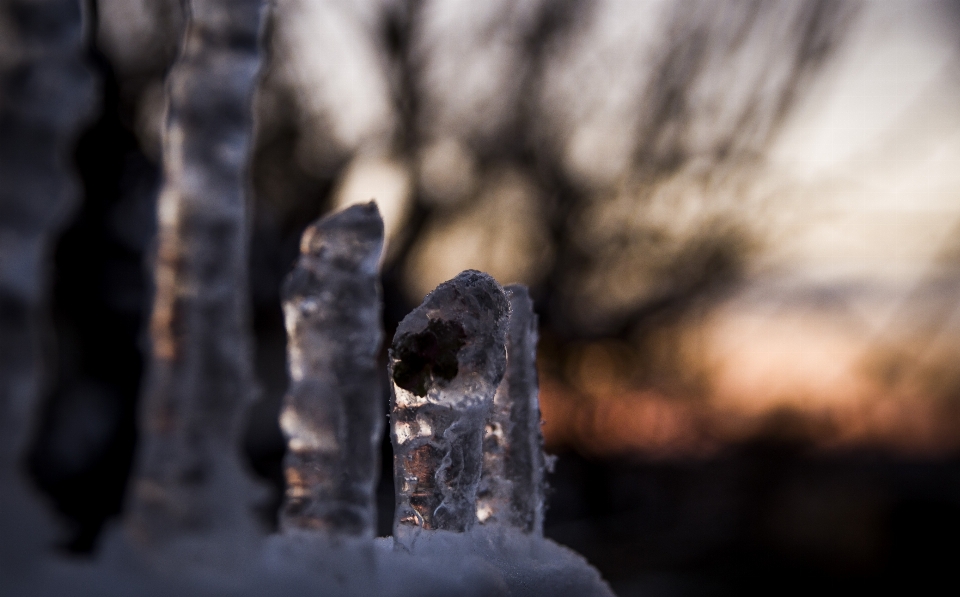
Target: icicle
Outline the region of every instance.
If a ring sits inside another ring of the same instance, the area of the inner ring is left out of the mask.
[[[397,504],[394,535],[401,541],[419,529],[468,530],[476,520],[476,499],[482,464],[482,440],[484,424],[492,406],[494,394],[505,370],[505,338],[509,314],[509,304],[503,291],[492,277],[469,269],[440,286],[427,296],[422,304],[400,323],[390,350],[390,371],[392,382],[392,437],[394,445]]]
[[[480,523],[505,525],[518,528],[525,532],[542,533],[545,494],[543,441],[541,430],[536,363],[537,319],[527,287],[521,285],[511,285],[504,288],[511,305],[511,313],[507,339],[507,370],[495,394],[493,411],[486,427],[484,441],[484,463],[477,505],[477,516]]]
[[[21,461],[33,425],[45,370],[40,347],[41,330],[48,325],[46,311],[52,236],[60,229],[75,204],[77,188],[69,168],[69,147],[93,103],[93,77],[82,64],[82,33],[80,4],[74,0],[10,0],[0,3],[0,560],[15,569],[48,539],[42,511],[20,473]]]
[[[348,535],[373,537],[375,532],[375,489],[378,476],[380,440],[383,430],[380,380],[376,364],[382,341],[382,301],[378,275],[378,264],[384,241],[384,226],[375,202],[354,206],[312,224],[303,234],[299,261],[283,286],[283,304],[288,336],[288,355],[291,385],[279,420],[289,443],[286,459],[287,499],[282,516],[283,528],[315,528]]]
[[[242,416],[252,393],[247,287],[248,215],[245,174],[251,138],[251,103],[259,62],[257,46],[261,4],[259,0],[189,0],[186,5],[187,21],[181,53],[167,83],[167,121],[163,141],[164,183],[158,206],[159,235],[156,268],[156,293],[151,324],[152,358],[141,413],[141,442],[138,473],[127,526],[135,539],[153,545],[179,539],[220,536],[225,550],[238,543],[221,537],[251,537],[253,525],[249,510],[254,488],[241,467],[239,437]]]

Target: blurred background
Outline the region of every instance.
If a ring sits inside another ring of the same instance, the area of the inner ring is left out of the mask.
[[[252,210],[251,294],[260,398],[251,408],[245,446],[251,469],[273,491],[260,512],[267,528],[276,522],[284,444],[275,419],[286,386],[285,347],[279,293],[305,225],[334,209],[376,198],[389,236],[383,275],[386,335],[436,285],[471,267],[531,288],[539,315],[541,404],[547,450],[558,455],[545,534],[587,556],[620,595],[713,595],[748,589],[915,586],[957,562],[960,510],[960,1],[676,0],[274,0],[267,15],[250,180]],[[30,463],[35,480],[64,516],[63,548],[83,557],[120,513],[136,437],[135,410],[145,359],[166,73],[176,57],[183,14],[179,0],[87,0],[88,59],[99,77],[102,109],[78,140],[74,157],[85,199],[56,247],[54,371]],[[380,493],[381,534],[391,529],[393,490],[387,441]]]

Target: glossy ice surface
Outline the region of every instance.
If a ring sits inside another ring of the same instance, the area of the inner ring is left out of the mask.
[[[283,306],[288,336],[288,362],[291,382],[280,417],[280,425],[289,442],[285,465],[287,492],[281,523],[284,528],[320,529],[344,534],[373,537],[375,529],[375,488],[379,473],[379,448],[383,430],[381,387],[377,364],[382,341],[382,304],[378,265],[384,241],[383,221],[374,202],[358,205],[324,218],[308,227],[302,238],[300,258],[283,286]]]
[[[476,519],[476,499],[482,464],[482,444],[484,428],[506,365],[505,339],[509,318],[509,303],[502,289],[492,277],[469,269],[440,286],[426,297],[422,305],[408,315],[398,327],[389,354],[392,385],[391,423],[395,457],[396,501],[395,535],[401,539],[422,529],[463,531],[472,527]]]

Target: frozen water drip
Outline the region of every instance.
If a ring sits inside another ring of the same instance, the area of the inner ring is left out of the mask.
[[[126,522],[129,533],[139,544],[160,547],[179,558],[194,558],[176,545],[185,541],[193,545],[219,541],[227,549],[213,550],[199,548],[187,551],[216,559],[251,542],[258,534],[250,509],[258,493],[242,465],[238,448],[243,415],[253,395],[253,383],[247,298],[248,213],[246,189],[247,165],[252,126],[251,105],[259,64],[260,0],[237,0],[228,4],[212,0],[192,0],[184,3],[188,17],[181,52],[167,82],[167,120],[163,138],[164,183],[158,201],[158,244],[155,270],[156,290],[151,322],[151,356],[141,415],[141,444],[134,488]]]
[[[434,290],[399,325],[389,353],[392,404],[391,419],[395,460],[396,508],[394,535],[401,542],[423,529],[465,532],[476,520],[476,496],[481,473],[483,430],[493,404],[494,395],[505,371],[505,338],[509,315],[509,303],[502,289],[493,278],[481,272],[467,270]]]
[[[383,336],[381,320],[382,304],[378,265],[384,242],[384,226],[375,202],[352,207],[322,219],[308,227],[302,237],[300,259],[282,287],[283,307],[288,337],[288,360],[291,383],[280,417],[281,427],[288,440],[288,451],[284,461],[288,492],[281,517],[282,528],[318,529],[346,535],[373,537],[375,530],[375,491],[379,465],[379,446],[383,431],[380,378],[376,367]]]
[[[538,384],[536,360],[538,322],[528,290],[524,285],[511,285],[504,288],[511,305],[511,312],[507,338],[507,369],[495,395],[492,413],[486,425],[484,439],[484,463],[477,503],[477,518],[484,525],[504,525],[542,535],[545,485],[544,473],[545,463],[538,396]]]

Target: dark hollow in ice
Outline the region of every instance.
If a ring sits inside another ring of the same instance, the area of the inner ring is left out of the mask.
[[[444,385],[456,377],[458,370],[457,356],[466,339],[466,335],[462,326],[454,321],[431,320],[423,332],[401,336],[394,341],[394,353],[396,360],[393,372],[394,383],[420,397],[426,396],[427,390],[431,387]]]

